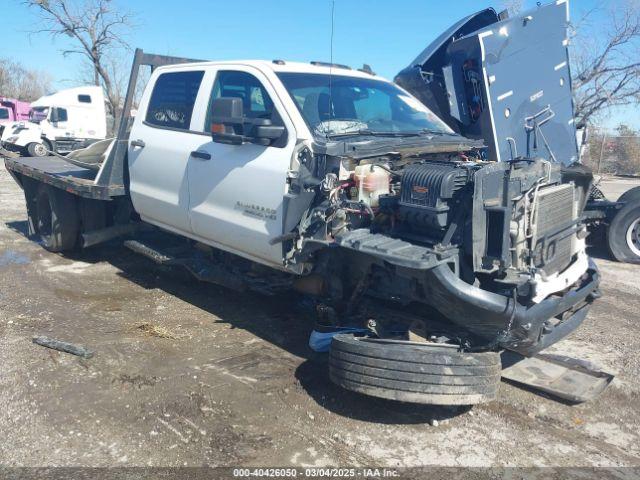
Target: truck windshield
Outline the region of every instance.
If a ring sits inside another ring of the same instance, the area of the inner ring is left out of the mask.
[[[9,112],[7,108],[0,108],[0,120],[5,120],[9,119]]]
[[[47,118],[49,110],[49,107],[33,107],[30,112],[29,119],[31,122],[38,123]]]
[[[285,86],[314,135],[331,137],[351,134],[416,135],[425,132],[440,134],[453,134],[452,130],[432,112],[411,95],[389,82],[358,77],[335,75],[318,74],[296,73],[279,73],[278,76]]]

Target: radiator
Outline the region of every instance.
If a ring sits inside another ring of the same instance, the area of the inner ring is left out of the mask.
[[[542,270],[547,274],[552,274],[564,270],[570,263],[574,253],[576,236],[573,228],[576,220],[575,189],[571,183],[557,186],[544,188],[539,190],[536,202],[534,220],[533,253],[534,265]]]

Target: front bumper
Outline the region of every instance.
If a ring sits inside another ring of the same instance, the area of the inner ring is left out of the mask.
[[[600,296],[598,289],[600,279],[598,270],[594,262],[589,258],[589,266],[586,272],[570,290],[560,295],[552,296],[532,306],[525,306],[518,303],[513,299],[477,288],[460,280],[448,266],[442,265],[426,272],[428,289],[428,302],[455,323],[491,344],[515,351],[527,356],[531,356],[561,339],[577,328],[585,318],[593,301]]]

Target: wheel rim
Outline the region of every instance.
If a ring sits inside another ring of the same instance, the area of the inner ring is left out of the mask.
[[[47,150],[43,144],[36,144],[34,148],[34,152],[36,155],[37,156],[46,156],[47,152]]]
[[[631,223],[627,231],[626,239],[627,244],[630,249],[636,256],[640,257],[640,218],[638,218]]]

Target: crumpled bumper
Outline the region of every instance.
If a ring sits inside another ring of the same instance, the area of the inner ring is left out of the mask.
[[[530,357],[563,338],[578,327],[584,320],[593,301],[600,296],[598,288],[600,279],[598,270],[594,262],[589,258],[589,268],[576,284],[566,293],[552,296],[532,306],[521,305],[512,298],[483,290],[460,280],[448,266],[442,265],[426,272],[427,278],[428,302],[453,322],[481,338],[486,339],[487,344],[494,344]]]

